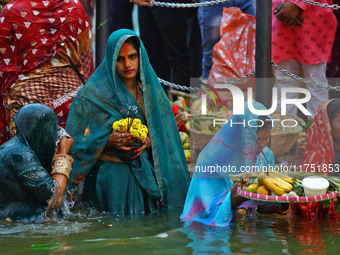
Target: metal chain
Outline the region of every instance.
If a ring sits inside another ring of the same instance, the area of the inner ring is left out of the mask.
[[[196,91],[200,90],[200,88],[194,87],[188,87],[184,86],[169,82],[169,81],[164,80],[160,78],[158,78],[160,83],[167,86],[172,87],[179,90],[184,90],[182,91],[187,90],[187,91],[194,90],[198,90]]]
[[[309,85],[319,88],[326,88],[324,89],[331,90],[340,91],[340,86],[333,86],[326,84],[315,83],[315,82],[306,79],[298,76],[298,75],[293,74],[286,70],[281,67],[272,61],[272,66],[279,71],[284,74],[294,79]],[[196,87],[188,87],[169,82],[160,78],[158,78],[161,84],[180,90],[192,91],[196,91],[201,90],[200,88]],[[234,85],[242,81],[247,79],[255,74],[255,70],[253,70],[253,71],[239,78],[229,82],[227,82],[227,84]]]
[[[299,0],[301,1],[307,4],[308,4],[319,7],[327,8],[331,8],[335,10],[340,9],[340,6],[335,4],[330,5],[326,3],[323,3],[322,5],[322,3],[309,0]]]
[[[172,87],[179,90],[184,90],[191,91],[189,90],[196,91],[201,90],[200,88],[196,87],[188,87],[184,86],[169,82],[160,78],[158,78],[161,84],[171,87]],[[253,70],[253,71],[239,78],[229,82],[226,83],[232,85],[239,83],[239,82],[247,79],[255,74],[255,70]]]
[[[149,2],[151,5],[160,7],[177,8],[196,8],[200,7],[216,5],[221,4],[226,2],[230,2],[232,0],[212,0],[212,1],[196,3],[177,3],[161,2],[153,1]]]
[[[328,90],[331,90],[340,91],[340,86],[332,86],[327,84],[323,84],[317,83],[314,82],[298,76],[298,75],[293,74],[276,64],[272,61],[272,63],[273,67],[282,73],[294,79],[317,88],[324,88]]]
[[[227,84],[234,85],[240,82],[241,81],[245,80],[254,75],[255,75],[255,70],[254,70],[249,73],[239,78],[229,82],[227,82]]]
[[[212,0],[212,1],[197,3],[179,3],[159,2],[153,1],[149,3],[152,5],[161,7],[176,8],[194,8],[214,5],[221,4],[226,2],[230,2],[232,0]],[[317,83],[303,78],[289,72],[276,64],[272,61],[272,66],[282,73],[292,78],[309,85],[320,88],[324,88],[328,90],[333,90],[340,91],[340,86],[336,86],[334,87],[330,85]],[[186,91],[195,90],[200,90],[200,88],[194,87],[188,87],[169,82],[162,79],[158,78],[161,84],[181,90],[188,90]],[[325,3],[321,3],[309,0],[299,0],[307,4],[319,7],[327,8],[331,8],[335,10],[340,9],[340,5],[332,4],[332,5]],[[238,83],[256,74],[254,69],[253,71],[233,81],[227,82],[227,84],[233,85]]]
[[[214,0],[210,1],[197,3],[177,3],[163,2],[151,1],[150,4],[154,6],[162,7],[175,8],[195,8],[209,6],[215,5],[222,4],[226,2],[230,2],[232,0]],[[331,8],[335,10],[340,9],[340,6],[336,4],[332,4],[332,5],[326,3],[322,3],[309,0],[299,0],[301,1],[307,4],[308,4],[319,7],[327,8]]]

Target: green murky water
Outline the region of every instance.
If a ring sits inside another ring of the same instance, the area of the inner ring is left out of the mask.
[[[47,224],[27,224],[0,222],[0,254],[127,254],[210,254],[335,254],[339,254],[340,246],[340,222],[329,220],[317,220],[309,221],[298,218],[280,219],[273,217],[250,219],[237,219],[229,227],[221,228],[208,227],[198,223],[184,225],[179,219],[180,212],[173,212],[165,214],[131,218],[121,217],[98,213],[78,213],[70,213],[65,220],[60,220]]]

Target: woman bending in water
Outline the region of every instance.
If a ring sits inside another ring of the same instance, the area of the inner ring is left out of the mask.
[[[12,220],[22,220],[35,221],[38,216],[49,216],[50,211],[59,207],[65,190],[68,177],[71,168],[72,160],[67,154],[73,142],[72,138],[65,137],[60,140],[59,147],[55,156],[56,145],[61,135],[61,130],[58,126],[58,120],[53,110],[42,104],[30,104],[21,108],[14,118],[17,132],[15,137],[0,146],[0,219],[10,218]]]

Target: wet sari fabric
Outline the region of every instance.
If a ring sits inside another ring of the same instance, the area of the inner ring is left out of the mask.
[[[256,156],[257,141],[257,128],[241,124],[245,121],[246,124],[250,120],[259,118],[251,112],[245,107],[245,115],[233,115],[223,127],[218,132],[201,152],[198,158],[193,176],[189,189],[181,219],[184,221],[197,221],[208,225],[217,226],[227,226],[232,219],[233,215],[231,208],[231,193],[232,183],[231,185],[229,174],[243,173],[242,170],[245,167],[257,166],[258,170],[265,166],[269,165],[274,166],[274,155],[268,147],[264,148],[263,152]],[[259,110],[265,109],[263,105],[255,102],[254,107]],[[216,171],[214,172],[204,171],[208,168],[214,166]],[[226,166],[225,170],[217,171],[218,166],[222,169]],[[231,126],[230,122],[237,123]],[[248,172],[252,170],[248,169]]]
[[[39,104],[31,104],[22,108],[14,118],[17,128],[17,135],[0,147],[0,219],[8,217],[12,219],[19,219],[36,215],[42,212],[47,205],[47,200],[52,196],[52,188],[54,187],[53,180],[49,173],[51,169],[57,138],[57,118],[52,110],[46,106]]]
[[[121,81],[115,71],[118,54],[120,49],[127,38],[138,35],[130,30],[118,30],[109,37],[106,48],[106,57],[83,88],[79,92],[72,104],[66,130],[73,137],[75,141],[71,151],[75,158],[70,178],[71,184],[75,185],[87,176],[85,184],[84,194],[97,208],[115,213],[132,214],[144,213],[155,210],[159,201],[169,207],[183,205],[189,182],[188,170],[181,142],[174,117],[171,110],[170,104],[149,62],[147,54],[142,43],[139,51],[140,73],[144,100],[145,116],[140,105]],[[113,122],[129,116],[130,113],[141,120],[143,124],[148,126],[152,150],[146,150],[136,159],[123,164],[110,161],[103,162],[98,159],[103,150],[112,131]],[[131,113],[131,107],[138,109],[137,113]]]

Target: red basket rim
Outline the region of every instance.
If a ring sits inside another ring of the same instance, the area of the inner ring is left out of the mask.
[[[238,186],[237,190],[237,194],[238,194],[243,197],[249,198],[249,199],[262,201],[271,202],[295,203],[300,203],[315,202],[327,200],[331,199],[337,196],[337,191],[334,191],[330,193],[324,195],[312,196],[309,197],[305,196],[298,197],[278,196],[263,195],[261,194],[253,193],[241,190]]]

